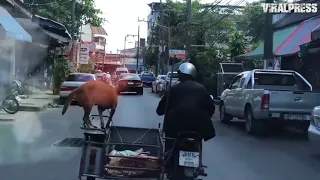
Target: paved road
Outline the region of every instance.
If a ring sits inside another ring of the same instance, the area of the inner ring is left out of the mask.
[[[204,143],[204,163],[208,166],[207,171],[209,176],[203,179],[215,180],[318,180],[320,176],[320,152],[316,153],[310,146],[305,136],[298,133],[291,132],[287,132],[280,134],[275,133],[267,137],[261,138],[248,136],[243,130],[243,125],[240,123],[234,123],[228,126],[220,124],[218,120],[214,118],[214,122],[217,132],[217,138]],[[82,110],[77,107],[71,107],[64,116],[61,116],[61,108],[47,110],[38,114],[32,113],[27,114],[22,118],[13,123],[9,122],[8,123],[0,122],[0,179],[7,180],[76,180],[79,166],[80,148],[70,148],[52,147],[51,145],[62,138],[71,137],[83,137],[79,128],[81,122],[82,114]],[[119,105],[114,120],[116,125],[120,125],[138,127],[157,127],[162,118],[157,116],[154,111],[160,98],[150,93],[148,88],[144,96],[137,96],[125,95],[120,97]]]

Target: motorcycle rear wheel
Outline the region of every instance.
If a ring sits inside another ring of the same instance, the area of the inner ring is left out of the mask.
[[[7,99],[3,100],[2,105],[3,110],[9,114],[16,114],[19,110],[19,102],[14,98],[5,98]]]

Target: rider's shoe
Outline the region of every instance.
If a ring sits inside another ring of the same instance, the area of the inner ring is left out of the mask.
[[[205,173],[204,167],[199,167],[198,171],[198,175],[206,177],[207,175],[207,173]]]

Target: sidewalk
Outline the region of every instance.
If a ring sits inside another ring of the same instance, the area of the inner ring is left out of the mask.
[[[52,91],[38,91],[31,94],[33,95],[28,95],[28,99],[22,99],[20,103],[20,107],[19,111],[15,114],[9,114],[4,111],[0,108],[0,122],[12,122],[16,120],[17,119],[23,118],[26,114],[30,114],[32,112],[37,112],[45,110],[48,106],[52,105],[58,98],[58,96],[52,94]]]
[[[54,102],[56,102],[59,97],[58,95],[54,95],[53,96],[52,91],[37,91],[30,95],[29,94],[27,99],[22,99],[20,103],[20,110],[18,111],[30,111],[34,112],[37,111],[41,111],[45,110],[48,106]]]

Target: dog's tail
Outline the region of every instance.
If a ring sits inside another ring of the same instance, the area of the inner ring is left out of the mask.
[[[77,93],[78,89],[78,88],[74,90],[69,94],[69,95],[63,107],[62,114],[63,116],[65,114],[70,104],[73,99],[75,94]]]

